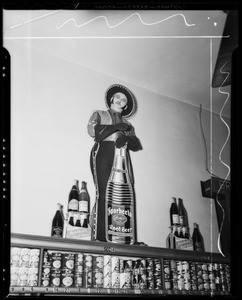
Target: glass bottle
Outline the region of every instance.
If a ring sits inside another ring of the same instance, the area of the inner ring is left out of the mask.
[[[74,226],[74,214],[72,214],[74,213],[70,214],[69,221],[69,225]]]
[[[128,171],[126,152],[127,151],[126,146],[119,148],[115,148],[114,158],[112,170],[107,184],[106,193],[106,207],[105,211],[106,215],[105,219],[106,225],[106,238],[107,242],[111,242],[125,244],[134,244],[136,241],[136,231],[135,202],[133,188],[130,179]]]
[[[179,223],[178,207],[177,206],[176,199],[174,196],[172,199],[172,203],[170,209],[170,220],[171,226],[176,225],[180,224]]]
[[[81,221],[81,227],[86,228],[88,228],[87,216],[88,215],[84,213],[80,215]]]
[[[203,240],[201,234],[199,230],[198,225],[197,223],[194,223],[194,228],[192,236],[193,243],[193,247],[194,251],[203,252],[204,250],[203,244]]]
[[[78,214],[78,217],[75,224],[76,227],[81,227],[81,222],[80,217],[81,219],[80,214]]]
[[[57,237],[59,238],[63,236],[63,231],[64,221],[61,214],[61,204],[59,203],[57,203],[57,209],[54,217],[52,221],[52,225],[51,234],[52,237]]]
[[[90,198],[87,189],[87,183],[84,181],[82,181],[82,184],[81,189],[79,195],[79,212],[82,213],[89,213],[90,207]]]
[[[186,223],[186,214],[185,209],[183,204],[183,200],[180,198],[178,198],[178,207],[179,223],[182,226],[188,225]]]
[[[188,230],[186,226],[183,226],[182,228],[183,236],[184,238],[189,239],[189,237]]]
[[[75,179],[73,183],[73,185],[69,194],[68,203],[68,207],[67,211],[76,211],[77,213],[78,209],[79,192],[79,188],[78,184],[79,184],[78,180]]]

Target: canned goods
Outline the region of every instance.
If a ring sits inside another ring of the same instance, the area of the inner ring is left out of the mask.
[[[20,255],[20,259],[19,266],[24,267],[29,267],[30,253],[30,249],[28,248],[21,248]]]
[[[99,288],[97,287],[103,287],[103,283],[104,281],[103,276],[103,272],[102,268],[98,268],[94,270],[93,273],[93,287]]]
[[[53,269],[51,270],[50,279],[50,285],[53,286],[58,286],[56,287],[60,286],[61,282],[61,270]]]
[[[104,257],[101,255],[97,256],[93,256],[93,268],[96,269],[102,269],[104,266]]]
[[[62,254],[59,252],[53,252],[51,255],[51,265],[52,269],[59,270],[61,269],[62,265]]]
[[[111,256],[109,255],[104,255],[104,259],[103,276],[103,287],[106,288],[111,288],[112,286],[112,279],[111,275],[112,271],[112,263]]]
[[[92,255],[86,254],[84,256],[84,269],[83,280],[83,284],[85,288],[88,288],[92,287],[92,259]]]
[[[74,258],[74,253],[62,253],[61,256],[61,261],[62,269],[74,270],[74,262],[75,256]]]
[[[72,287],[74,284],[74,274],[73,270],[67,269],[62,269],[61,272],[61,286],[68,287]]]
[[[146,269],[148,270],[152,270],[153,272],[154,267],[154,263],[153,258],[147,258],[146,261]]]
[[[14,266],[19,267],[20,265],[20,258],[21,248],[17,247],[11,247],[11,266]]]
[[[126,289],[130,289],[131,288],[132,276],[131,271],[125,271],[127,272],[120,273],[120,288]]]
[[[39,264],[40,253],[40,249],[31,249],[30,252],[30,256],[29,265],[30,267],[34,267],[38,268]]]

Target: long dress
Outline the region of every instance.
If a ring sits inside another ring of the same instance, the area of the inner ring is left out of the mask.
[[[97,240],[106,242],[105,201],[107,183],[112,169],[115,149],[115,143],[118,138],[126,134],[129,138],[130,144],[130,150],[137,151],[142,148],[138,138],[135,136],[134,127],[130,131],[124,133],[120,131],[113,132],[111,126],[120,123],[129,123],[119,114],[115,113],[110,109],[107,111],[95,111],[90,118],[88,124],[88,134],[95,139],[95,143],[91,151],[90,158],[90,164],[94,182],[96,191],[96,197],[91,216],[92,224],[92,240]],[[132,185],[134,185],[134,179],[131,161],[129,151],[129,143],[128,141],[127,156],[127,161],[129,177],[131,181]]]

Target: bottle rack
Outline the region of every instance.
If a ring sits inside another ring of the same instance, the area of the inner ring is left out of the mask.
[[[177,289],[173,289],[168,280],[167,274],[171,274],[167,270],[167,263],[177,261],[179,264],[186,263],[202,265],[209,267],[211,263],[222,265],[229,269],[230,257],[224,257],[218,253],[210,253],[206,252],[200,253],[191,251],[167,249],[163,248],[143,246],[114,244],[110,243],[77,240],[61,238],[55,238],[32,235],[18,234],[11,234],[11,247],[16,247],[36,249],[40,250],[38,269],[39,273],[37,282],[35,286],[26,286],[10,285],[9,290],[10,295],[40,295],[42,294],[55,296],[66,295],[70,296],[79,295],[104,295],[108,296],[123,295],[135,296],[140,295],[154,296],[177,295],[230,295],[230,288],[228,284],[226,289],[215,290],[211,289],[205,290]],[[97,287],[92,286],[88,287],[44,286],[41,285],[42,275],[42,268],[44,261],[44,253],[46,250],[58,252],[85,253],[85,254],[116,257],[122,258],[123,257],[134,259],[134,258],[159,260],[161,264],[161,286],[158,288],[139,288],[135,287],[127,288],[120,288],[116,287],[104,288],[101,285]],[[229,279],[230,274],[226,275]]]

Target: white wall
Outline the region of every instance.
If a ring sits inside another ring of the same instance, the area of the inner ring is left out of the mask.
[[[165,241],[169,231],[169,210],[172,196],[183,198],[191,228],[194,221],[198,223],[205,242],[206,251],[218,252],[217,243],[218,229],[213,200],[202,197],[200,181],[205,181],[211,177],[205,169],[205,154],[199,119],[199,108],[156,94],[144,89],[58,58],[23,45],[17,41],[7,40],[4,45],[11,54],[12,77],[11,112],[11,231],[16,232],[49,236],[57,202],[62,203],[66,212],[68,195],[74,178],[86,181],[91,198],[91,207],[94,203],[95,191],[89,164],[89,157],[93,142],[87,133],[87,123],[93,109],[105,109],[104,98],[105,91],[111,84],[118,83],[123,84],[132,90],[137,99],[139,107],[137,114],[131,121],[143,146],[143,151],[131,153],[134,169],[137,204],[137,217],[138,239],[152,246],[165,247]],[[212,149],[212,173],[224,178],[228,175],[228,169],[219,159],[219,153],[223,146],[228,134],[226,127],[218,116],[205,111],[202,115],[206,140],[209,154]],[[223,149],[222,158],[228,166],[230,162],[229,144]]]

